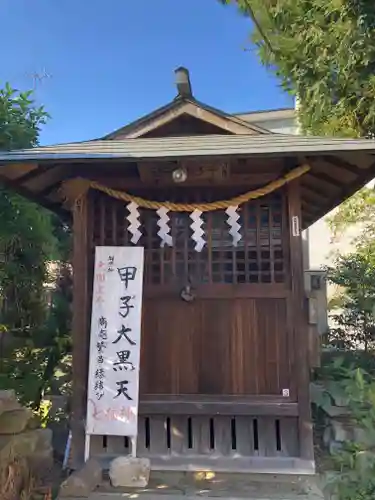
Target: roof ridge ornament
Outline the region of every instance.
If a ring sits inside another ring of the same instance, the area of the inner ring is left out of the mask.
[[[192,88],[190,78],[189,70],[183,66],[179,66],[175,71],[175,79],[178,93],[178,97],[182,97],[191,98],[193,97]]]

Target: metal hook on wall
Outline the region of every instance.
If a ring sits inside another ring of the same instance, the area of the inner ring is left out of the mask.
[[[181,299],[185,301],[186,302],[192,302],[196,297],[192,287],[190,276],[187,280],[187,282],[181,291],[180,294]]]

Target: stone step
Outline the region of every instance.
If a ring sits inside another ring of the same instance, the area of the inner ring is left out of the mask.
[[[156,472],[152,471],[148,487],[140,489],[113,488],[108,482],[104,482],[89,498],[89,500],[118,500],[123,499],[154,500],[196,500],[204,498],[236,499],[241,500],[245,498],[251,500],[323,500],[323,495],[318,485],[318,479],[313,476],[297,476],[253,474],[222,474],[210,472],[193,473],[189,472],[174,473],[166,472]]]
[[[88,500],[120,500],[126,498],[130,500],[137,498],[145,500],[202,500],[202,498],[219,498],[227,500],[242,500],[245,498],[248,500],[322,500],[324,496],[319,496],[291,494],[286,495],[281,493],[275,496],[254,495],[243,497],[232,496],[230,493],[220,496],[212,496],[210,497],[202,495],[169,494],[161,495],[160,494],[156,495],[151,493],[147,495],[143,495],[135,497],[130,494],[112,493],[100,493],[98,492],[91,495]],[[77,498],[69,500],[84,500],[81,498]]]

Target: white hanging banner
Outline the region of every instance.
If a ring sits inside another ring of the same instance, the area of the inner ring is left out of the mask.
[[[195,242],[195,249],[197,252],[201,252],[206,242],[203,237],[204,231],[201,226],[203,225],[202,212],[196,208],[190,215],[190,217],[193,221],[190,226],[193,232],[192,238]]]
[[[238,221],[240,217],[237,211],[238,210],[238,206],[234,206],[226,208],[226,213],[228,216],[227,222],[230,227],[229,232],[232,237],[234,247],[235,246],[237,246],[242,237],[241,233],[240,235],[240,230],[241,226],[240,225],[237,221]]]
[[[132,236],[130,242],[136,245],[143,234],[138,230],[141,225],[139,218],[140,214],[138,209],[138,205],[134,202],[130,202],[127,206],[129,213],[127,219],[129,222],[128,230]]]
[[[169,224],[170,218],[168,214],[168,209],[164,207],[160,207],[156,212],[159,217],[157,224],[160,228],[157,234],[161,239],[161,244],[162,248],[166,243],[169,246],[173,246],[172,236],[169,234],[170,230]]]
[[[144,257],[144,251],[142,247],[96,247],[91,326],[86,434],[113,435],[135,437],[137,433],[139,386],[139,376],[142,294]]]

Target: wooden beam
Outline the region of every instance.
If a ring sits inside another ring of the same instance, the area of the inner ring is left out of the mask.
[[[19,185],[17,181],[12,180],[0,175],[0,183],[2,183],[4,187],[13,191],[35,203],[42,206],[47,209],[52,211],[61,217],[65,219],[69,218],[69,213],[63,209],[59,203],[52,202],[47,199],[43,198],[32,192],[26,188],[21,185]]]
[[[68,165],[54,165],[56,166],[51,166],[44,172],[40,175],[32,177],[25,181],[16,179],[18,183],[19,182],[26,188],[33,192],[38,193],[48,186],[52,183],[61,182],[68,178],[70,173],[71,169]]]
[[[279,176],[287,171],[283,159],[270,157],[264,158],[260,157],[228,158],[218,157],[214,155],[208,158],[196,157],[190,160],[180,159],[172,161],[163,157],[155,161],[143,160],[137,162],[119,158],[114,158],[110,162],[97,160],[89,162],[81,160],[73,164],[73,170],[77,176],[92,175],[114,177],[125,176],[137,178],[138,166],[144,165],[148,168],[168,169],[172,170],[180,165],[181,162],[185,164],[195,163],[202,167],[219,163],[226,162],[230,163],[231,171],[237,173],[274,174]],[[295,162],[289,168],[295,168],[299,164]]]
[[[60,181],[54,183],[39,191],[38,192],[38,196],[41,197],[45,198],[52,194],[50,193],[56,192],[58,191],[62,184],[62,182]]]
[[[291,286],[291,298],[288,302],[288,323],[293,332],[295,351],[295,364],[293,372],[297,382],[297,394],[299,410],[299,415],[298,419],[299,427],[300,457],[307,460],[314,460],[313,439],[309,391],[310,379],[308,359],[308,331],[306,302],[304,288],[303,259],[302,239],[300,226],[302,221],[301,210],[300,179],[296,179],[287,185],[287,197],[289,224],[290,272]]]
[[[325,199],[320,202],[326,202],[330,198],[331,198],[337,194],[339,190],[338,185],[334,190],[331,186],[328,191],[325,184],[324,184],[318,179],[310,175],[305,179],[301,179],[301,189],[305,189],[307,187],[310,191],[314,190],[314,192],[318,193]]]
[[[20,182],[21,184],[25,184],[29,181],[38,177],[42,175],[46,172],[50,170],[52,168],[50,164],[46,164],[42,165],[38,165],[37,168],[36,168],[29,172],[16,178],[15,180],[16,182]]]
[[[210,178],[199,178],[193,179],[188,177],[187,181],[182,185],[178,185],[172,180],[172,174],[170,180],[164,179],[153,181],[150,180],[144,181],[137,179],[124,177],[120,178],[113,176],[106,176],[103,172],[100,176],[87,173],[82,174],[81,177],[90,180],[92,180],[112,188],[126,191],[127,190],[146,188],[176,188],[182,191],[187,188],[202,187],[211,187],[214,185],[218,187],[234,187],[243,188],[243,191],[249,189],[265,185],[279,178],[281,174],[276,173],[236,173],[225,179],[219,179],[214,177]]]
[[[152,470],[158,471],[213,471],[215,474],[221,472],[226,473],[263,474],[264,480],[267,480],[267,474],[288,476],[307,475],[311,476],[315,474],[314,460],[303,460],[293,457],[263,457],[259,456],[247,457],[230,456],[226,457],[218,457],[213,454],[204,456],[195,454],[173,457],[170,454],[166,455],[156,454],[150,456],[152,466]],[[107,454],[98,456],[98,459],[104,468],[109,467],[109,463],[115,457]],[[99,500],[101,496],[92,496],[92,500]],[[163,500],[168,497],[166,495]]]
[[[333,155],[324,155],[326,156],[322,156],[322,157],[325,161],[334,165],[352,174],[357,175],[361,172],[361,169],[357,166],[347,161],[340,157]]]
[[[345,201],[357,191],[373,179],[374,173],[371,176],[371,173],[375,167],[375,162],[366,170],[362,169],[361,175],[357,176],[356,182],[345,186],[340,189],[337,195],[329,199],[328,203],[323,205],[323,210],[319,211],[314,222],[333,209],[337,206]]]
[[[322,185],[329,186],[330,191],[332,194],[332,188],[337,189],[335,190],[340,189],[340,181],[337,179],[330,176],[323,172],[317,172],[313,170],[313,171],[309,172],[309,175],[320,181]],[[342,183],[342,178],[341,181]]]
[[[331,185],[327,191],[327,185],[312,174],[308,173],[301,179],[301,187],[303,188],[307,187],[309,190],[321,195],[325,198],[332,195],[333,189]],[[337,184],[336,187],[337,189]]]
[[[135,179],[128,179],[124,178],[120,179],[110,178],[103,176],[84,175],[84,178],[96,181],[111,188],[125,191],[127,190],[143,188],[175,188],[182,190],[186,188],[199,187],[211,187],[214,185],[220,187],[243,187],[244,190],[266,185],[280,177],[275,174],[250,174],[235,174],[224,180],[208,179],[198,179],[194,180],[188,179],[183,185],[178,185],[171,180],[169,181],[164,180],[155,182],[149,181],[142,182],[142,181]]]
[[[366,169],[370,168],[374,161],[375,156],[373,154],[359,151],[355,152],[351,151],[347,151],[335,154],[336,157],[345,161],[349,162],[350,164],[354,164],[362,171]]]
[[[316,216],[317,212],[316,206],[314,205],[313,207],[310,203],[306,203],[306,202],[302,197],[301,202],[301,207],[304,218],[305,216],[311,219],[312,219]]]
[[[43,198],[47,197],[54,192],[58,192],[61,187],[65,181],[69,180],[75,177],[77,175],[70,169],[64,169],[64,173],[61,173],[59,165],[54,170],[53,174],[48,179],[49,181],[45,187],[37,191],[38,196]]]
[[[289,295],[289,290],[283,283],[274,283],[271,287],[267,284],[262,283],[256,284],[224,284],[216,283],[201,285],[194,291],[197,300],[202,299],[224,299],[247,298],[263,298],[286,299]],[[153,285],[149,284],[145,285],[145,298],[180,298],[181,289],[186,284],[184,283],[173,285]],[[194,290],[194,282],[192,286]]]
[[[354,181],[357,175],[356,173],[350,170],[350,171],[340,166],[336,166],[333,162],[326,161],[321,157],[318,159],[312,160],[308,160],[311,166],[312,166],[311,173],[312,174],[325,181],[332,184],[337,185],[337,183],[349,183]]]
[[[184,397],[174,401],[167,401],[155,398],[147,401],[140,401],[140,413],[145,416],[152,415],[206,415],[210,416],[223,415],[234,415],[239,416],[243,415],[262,416],[298,416],[298,404],[281,402],[277,403],[271,403],[244,401],[234,399],[230,400],[225,400],[225,395],[216,400],[210,401],[202,401],[202,398],[198,398],[188,401]]]
[[[72,351],[73,359],[73,385],[72,408],[73,412],[72,419],[72,453],[74,469],[82,465],[84,458],[85,434],[85,426],[87,395],[88,362],[89,344],[89,314],[90,310],[89,297],[89,257],[90,253],[89,228],[89,196],[86,191],[74,204],[73,215],[73,314],[72,329],[73,347]]]
[[[303,199],[314,204],[318,202],[319,203],[321,203],[326,201],[326,197],[324,194],[320,193],[319,192],[304,185],[301,189],[301,194]]]
[[[26,174],[37,169],[38,165],[36,162],[30,163],[26,163],[13,162],[5,164],[0,164],[0,172],[3,177],[16,181],[17,179]]]

